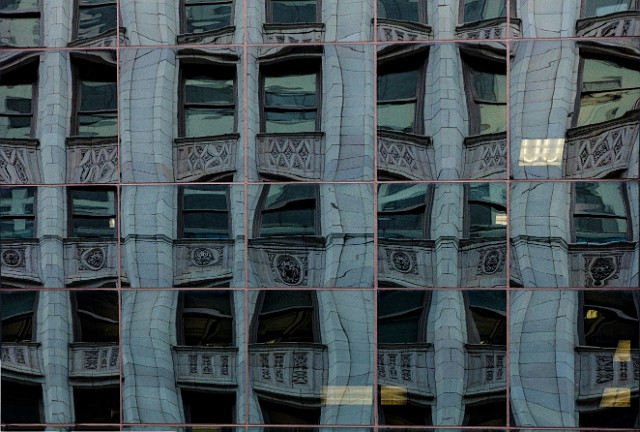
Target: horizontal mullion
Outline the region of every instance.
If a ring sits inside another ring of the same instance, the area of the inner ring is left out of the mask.
[[[590,217],[594,218],[613,219],[627,220],[628,218],[625,216],[607,214],[597,213],[593,213],[575,212],[573,217]]]
[[[394,104],[396,104],[417,103],[417,97],[412,98],[400,99],[386,100],[378,99],[378,105],[389,104],[389,105]]]
[[[29,118],[33,117],[33,112],[27,113],[14,113],[0,112],[0,117],[4,117],[21,118]]]
[[[78,115],[82,115],[101,114],[107,114],[112,113],[117,114],[118,110],[116,109],[111,109],[107,110],[103,110],[83,111],[78,111]]]
[[[640,90],[640,86],[636,86],[634,87],[627,87],[615,89],[597,90],[582,90],[581,93],[583,95],[587,95],[605,93],[610,93],[627,91]]]
[[[316,107],[303,107],[305,108],[299,107],[276,107],[266,106],[264,111],[285,112],[311,112],[316,111],[319,109]]]
[[[221,104],[215,103],[187,103],[189,104],[184,104],[185,109],[192,108],[235,108],[235,104],[223,103],[225,104],[219,103]]]
[[[21,17],[25,17],[26,18],[31,17],[35,17],[39,18],[40,16],[40,11],[38,10],[29,10],[25,11],[22,10],[18,11],[0,11],[0,17],[7,16],[8,18],[6,19],[13,19]]]

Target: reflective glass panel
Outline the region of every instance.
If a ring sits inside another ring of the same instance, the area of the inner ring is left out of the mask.
[[[0,397],[2,417],[2,423],[41,423],[44,419],[42,413],[42,401],[43,393],[40,385],[29,385],[8,380],[3,380],[1,385],[2,387],[2,399]]]
[[[100,113],[96,114],[78,114],[78,131],[80,136],[113,136],[117,135],[117,113]]]
[[[265,101],[267,107],[280,107],[284,108],[289,107],[303,107],[312,108],[316,107],[316,87],[317,73],[309,73],[311,74],[297,75],[270,76],[265,77]]]
[[[233,108],[186,108],[185,117],[185,134],[189,137],[198,137],[220,135],[233,133],[235,129],[235,112]]]
[[[227,210],[227,196],[228,186],[220,185],[210,186],[194,186],[183,188],[183,238],[229,238],[229,216]]]
[[[37,9],[39,5],[39,0],[2,0],[0,3],[0,12],[23,11],[27,11]]]
[[[186,104],[195,103],[210,104],[214,103],[221,104],[234,104],[233,79],[215,79],[203,75],[185,79],[186,95]]]
[[[272,6],[272,22],[281,24],[292,23],[313,23],[318,21],[316,10],[316,0],[271,0]]]
[[[601,16],[618,12],[629,11],[633,0],[585,0],[584,4],[585,10],[582,16],[589,17]]]
[[[112,190],[83,190],[73,189],[71,192],[73,219],[73,232],[72,236],[76,237],[97,238],[110,238],[114,237],[116,231],[115,204],[115,192]]]
[[[391,19],[414,22],[420,22],[419,7],[419,0],[377,0],[377,9],[379,18]]]
[[[262,210],[260,236],[297,235],[314,235],[316,231],[315,222],[316,200],[316,194],[314,186],[310,185],[269,185],[268,193]]]
[[[425,233],[426,228],[425,223],[426,199],[427,187],[423,184],[384,184],[379,186],[378,201],[378,234],[380,238],[406,238],[421,239],[429,236]]]
[[[506,0],[464,0],[464,22],[470,22],[503,17],[506,17]]]
[[[117,110],[117,90],[115,81],[91,81],[83,80],[81,83],[81,92],[80,111]]]
[[[424,292],[416,291],[385,291],[378,292],[378,344],[401,343],[403,344],[421,342],[423,337],[424,329],[419,328],[422,325],[426,327],[426,323],[421,321],[421,317],[424,311]]]
[[[32,342],[32,323],[36,293],[32,291],[28,292],[5,292],[1,293],[0,310],[0,314],[2,322],[2,342]]]
[[[579,117],[577,122],[578,126],[608,121],[620,117],[630,110],[635,108],[640,98],[640,71],[626,68],[616,63],[604,60],[586,58],[583,65],[583,78]]]
[[[118,423],[120,420],[120,390],[118,387],[108,388],[85,388],[74,386],[73,389],[74,401],[75,421],[79,423]],[[103,426],[98,430],[106,430]]]
[[[574,215],[576,242],[588,242],[601,243],[627,240],[627,222],[625,197],[621,183],[615,182],[602,182],[592,183],[580,182],[575,184],[575,206]]]
[[[470,339],[476,343],[494,345],[506,345],[506,295],[505,291],[489,290],[485,291],[475,290],[466,292],[469,300],[469,306],[475,326],[475,334],[470,335]]]
[[[479,109],[480,120],[479,133],[484,134],[503,132],[506,130],[506,68],[504,74],[479,70],[470,67],[470,78],[473,88],[474,99]]]
[[[117,16],[117,12],[115,3],[110,5],[106,5],[80,8],[80,18],[78,27],[78,38],[88,38],[97,36],[108,31],[116,28]],[[98,3],[95,1],[91,1],[83,0],[80,6]]]
[[[289,133],[312,132],[316,130],[316,111],[270,111],[270,110],[265,113],[266,118],[265,131],[268,133]]]
[[[0,45],[4,45],[18,47],[34,47],[39,46],[40,40],[40,19],[36,17],[13,17],[3,16],[0,20]]]
[[[232,2],[221,2],[215,2],[208,1],[206,5],[204,1],[188,0],[186,6],[186,33],[201,33],[216,30],[231,25]],[[220,4],[210,4],[212,3],[222,3]]]
[[[506,213],[506,187],[504,183],[474,183],[469,186],[469,230],[471,238],[486,237],[504,237],[506,234],[507,218]]]
[[[403,132],[414,132],[415,112],[417,101],[418,70],[403,71],[384,73],[378,74],[378,99],[377,116],[378,128]]]
[[[79,338],[78,342],[118,342],[119,338],[119,313],[118,296],[116,292],[80,291],[75,293],[77,315],[79,322]]]
[[[181,293],[183,300],[182,319],[184,343],[191,346],[228,346],[233,345],[233,325],[231,305],[229,292],[225,291],[219,292],[190,291]]]
[[[635,302],[632,291],[583,291],[584,300],[582,315],[584,330],[584,343],[588,346],[617,348],[622,340],[632,349],[637,349],[640,326]]]
[[[35,188],[4,188],[0,190],[0,238],[32,238],[34,235],[34,230],[35,222],[34,218]]]
[[[261,311],[259,316],[256,343],[306,342],[315,342],[313,326],[313,312],[312,293],[308,291],[266,291]]]

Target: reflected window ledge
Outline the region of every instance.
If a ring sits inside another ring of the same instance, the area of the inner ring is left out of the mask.
[[[114,28],[96,36],[88,38],[78,38],[68,43],[67,47],[109,47],[124,46],[128,45],[128,39],[126,35],[126,27],[121,27],[118,29]]]
[[[510,37],[516,38],[520,37],[522,24],[520,18],[511,18],[508,24],[505,16],[498,18],[476,21],[462,24],[456,27],[456,39],[463,39],[477,40],[486,39],[504,39]]]
[[[433,30],[430,25],[418,22],[413,22],[382,18],[377,18],[377,35],[379,41],[407,41],[428,40],[433,38]]]
[[[199,33],[188,33],[177,35],[177,43],[181,45],[196,44],[213,44],[224,45],[233,43],[234,34],[236,30],[236,26],[226,26],[218,29]]]
[[[623,11],[602,16],[583,18],[576,21],[575,32],[577,37],[609,37],[636,36],[640,36],[640,11]]]
[[[268,23],[263,23],[263,32],[264,43],[320,43],[324,42],[325,27],[325,23],[294,23],[290,24]]]

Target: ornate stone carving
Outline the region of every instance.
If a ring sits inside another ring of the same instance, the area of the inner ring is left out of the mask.
[[[119,349],[116,345],[116,347],[112,348],[110,357],[109,366],[110,368],[114,368],[118,367],[119,361]]]
[[[293,25],[283,24],[274,24],[268,23],[264,25],[264,43],[284,44],[299,43],[322,43],[324,40],[324,24],[320,23],[298,24]]]
[[[401,273],[409,273],[415,275],[419,275],[419,272],[417,262],[417,255],[415,251],[411,250],[385,249],[385,254],[389,268],[397,271]]]
[[[225,376],[229,375],[229,356],[221,356],[221,374]]]
[[[307,134],[262,134],[258,136],[258,162],[260,172],[265,174],[282,175],[300,179],[318,179],[322,178],[324,154],[323,135],[315,133]]]
[[[197,374],[198,372],[198,355],[193,354],[188,356],[189,362],[189,373],[193,374]]]
[[[412,353],[401,353],[401,376],[404,381],[412,381],[412,375],[411,371],[412,361]]]
[[[36,183],[40,180],[38,176],[39,170],[37,155],[37,141],[26,143],[19,142],[13,143],[0,142],[0,184],[23,184]]]
[[[586,271],[585,272],[586,277],[585,284],[586,287],[601,287],[606,286],[608,281],[611,280],[618,279],[621,259],[621,254],[616,254],[611,256],[593,255],[585,254],[583,257]]]
[[[613,361],[613,356],[609,355],[604,356],[597,356],[596,359],[597,362],[596,367],[596,382],[601,383],[613,381],[614,376]]]
[[[267,353],[260,353],[259,355],[261,371],[261,375],[263,380],[271,380],[270,370],[269,359],[269,354]]]
[[[398,378],[398,374],[397,370],[396,365],[397,354],[393,354],[389,353],[388,355],[389,363],[389,377],[394,380]]]
[[[22,364],[22,365],[26,364],[25,359],[25,353],[24,348],[20,347],[16,347],[14,351],[14,356],[17,364]]]
[[[5,347],[4,346],[1,350],[1,354],[0,359],[2,362],[6,363],[10,362],[11,358],[10,356],[9,349]]]
[[[505,251],[502,247],[497,249],[488,249],[480,251],[480,257],[478,265],[477,274],[479,275],[483,274],[490,275],[504,271],[505,255]]]
[[[25,258],[24,260],[25,249],[10,248],[12,249],[7,249],[2,251],[1,256],[1,260],[4,265],[11,267],[25,267]]]
[[[433,159],[431,143],[429,138],[386,132],[378,132],[378,169],[413,179],[418,180],[428,180],[433,178],[432,174],[433,170]]]
[[[78,247],[77,251],[79,263],[79,270],[84,270],[97,271],[103,268],[107,260],[107,249],[97,247],[89,248]]]
[[[219,247],[211,248],[199,247],[197,248],[189,248],[188,253],[190,257],[190,264],[201,267],[209,266],[220,265],[222,260],[223,254],[223,248]]]
[[[237,146],[238,136],[234,134],[219,137],[189,138],[176,139],[174,146],[174,165],[176,181],[186,181],[196,179],[203,176],[219,174],[235,170],[235,146]]]
[[[87,350],[85,351],[84,352],[84,369],[90,370],[94,370],[98,369],[98,361],[99,351],[97,350]]]
[[[626,12],[613,15],[608,15],[605,17],[597,17],[578,20],[576,24],[576,37],[611,37],[638,36],[640,27],[640,15],[635,12]]]
[[[465,155],[464,160],[464,170],[463,174],[464,178],[504,178],[506,175],[506,155],[507,151],[506,140],[506,133],[496,133],[469,137],[465,139],[464,148]]]
[[[631,149],[638,134],[639,126],[637,118],[638,111],[632,111],[623,117],[604,124],[580,127],[570,131],[566,143],[567,149],[567,158],[565,164],[566,176],[582,178],[593,177],[602,177],[613,172],[627,169]]]
[[[619,362],[619,376],[620,380],[626,381],[628,378],[628,363],[623,361],[624,362]]]
[[[118,176],[118,147],[115,145],[102,146],[76,149],[80,154],[80,160],[78,164],[80,168],[78,175],[69,181],[77,181],[81,183],[103,183],[116,181]]]
[[[268,256],[274,278],[278,281],[291,286],[302,285],[306,284],[307,276],[307,266],[308,264],[306,256],[302,255],[280,254],[269,253]]]
[[[384,354],[378,354],[378,374],[379,378],[385,378],[386,376],[385,362],[385,358]]]
[[[500,381],[504,378],[504,361],[505,357],[501,355],[497,355],[496,358],[496,378],[499,382]]]
[[[431,39],[432,30],[430,26],[416,23],[400,22],[392,21],[379,18],[378,21],[378,41],[415,41]]]
[[[274,370],[275,380],[279,382],[284,382],[284,358],[285,354],[283,353],[275,353],[274,356]]]
[[[182,346],[177,346],[173,348],[175,353],[174,357],[176,372],[178,382],[193,384],[195,383],[220,385],[235,385],[235,362],[237,349],[233,347]]]
[[[293,363],[292,380],[293,384],[307,384],[308,382],[307,372],[308,366],[307,364],[308,360],[308,356],[306,352],[293,352]]]
[[[456,29],[456,33],[457,39],[480,40],[507,38],[507,25],[505,19],[490,20],[461,26]],[[520,27],[519,20],[513,20],[511,24],[511,37],[519,37],[520,31]]]
[[[212,361],[212,357],[210,356],[205,355],[203,356],[202,357],[202,374],[204,374],[208,375],[213,373]]]

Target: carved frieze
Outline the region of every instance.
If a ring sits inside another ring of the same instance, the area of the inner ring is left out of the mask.
[[[464,157],[463,178],[476,179],[484,178],[488,179],[497,178],[506,178],[506,133],[497,133],[495,134],[481,135],[466,138],[464,144]]]
[[[195,383],[225,385],[236,385],[236,366],[237,349],[232,347],[214,347],[176,346],[174,349],[174,361],[177,381],[183,383]]]
[[[576,22],[576,37],[612,37],[635,36],[640,35],[640,13],[634,11],[632,12],[624,12],[612,14],[607,14],[606,16],[581,19]]]
[[[129,41],[126,35],[126,27],[121,27],[118,29],[114,29],[94,37],[88,38],[76,39],[68,44],[69,47],[106,47],[127,46]]]
[[[18,242],[12,241],[1,242],[0,247],[0,261],[2,265],[2,277],[12,278],[36,282],[40,282],[39,271],[39,249],[37,239],[26,239]]]
[[[402,346],[381,344],[378,348],[378,381],[381,385],[396,386],[402,386],[407,388],[408,392],[415,396],[429,398],[433,396],[433,384],[435,369],[433,353],[433,348],[431,344],[409,344]]]
[[[19,343],[3,342],[0,356],[2,369],[27,375],[38,376],[42,375],[40,347],[40,343]]]
[[[432,263],[433,245],[432,241],[417,241],[391,240],[385,239],[378,242],[378,276],[380,281],[386,281],[408,286],[413,286],[428,287],[433,286],[433,267]]]
[[[40,171],[38,152],[37,148],[38,144],[38,140],[0,140],[0,184],[27,184],[40,183]]]
[[[461,286],[468,287],[491,287],[506,286],[506,241],[484,239],[472,240],[466,239],[461,241],[460,254],[460,265],[462,270],[461,277]]]
[[[233,255],[234,245],[232,240],[203,240],[176,240],[174,243],[174,284],[178,285],[200,281],[231,277],[233,269]]]
[[[218,175],[235,171],[235,162],[239,135],[233,134],[216,137],[190,138],[179,138],[174,141],[174,168],[176,181],[194,181],[203,177]]]
[[[229,26],[219,29],[206,32],[182,34],[177,36],[177,44],[199,45],[201,44],[212,45],[228,45],[233,43],[233,39],[236,27],[234,26]]]
[[[117,137],[101,138],[74,137],[67,139],[67,181],[71,183],[108,183],[117,182],[119,178]]]
[[[468,370],[467,368],[467,395],[474,394],[497,390],[506,388],[506,350],[504,346],[486,345],[466,345]]]
[[[256,239],[249,241],[249,249],[250,285],[262,287],[322,287],[324,272],[316,270],[324,268],[325,255],[323,239],[319,238],[309,238],[299,244],[288,244],[281,242],[269,240]]]
[[[71,367],[69,373],[70,377],[114,377],[120,375],[119,347],[117,343],[75,343],[70,346]]]
[[[520,37],[521,31],[521,23],[520,19],[511,19],[508,27],[506,22],[506,18],[499,18],[497,19],[487,20],[463,25],[456,28],[456,39],[479,40],[515,38]],[[510,30],[511,35],[507,34]]]
[[[414,180],[429,180],[433,179],[434,165],[434,153],[430,138],[413,135],[396,133],[385,131],[378,131],[378,170],[409,179]]]
[[[278,44],[305,43],[322,43],[324,40],[324,23],[291,24],[280,24],[266,23],[264,26],[264,42]]]
[[[302,133],[300,134],[258,134],[257,139],[257,147],[258,169],[261,174],[283,176],[301,180],[316,179],[322,179],[324,163],[324,133]]]
[[[111,241],[103,241],[65,240],[65,274],[67,283],[104,278],[115,278],[118,274],[118,263],[117,242],[115,239]]]
[[[377,22],[378,26],[377,31],[379,41],[392,41],[396,42],[405,41],[413,41],[428,40],[432,38],[432,27],[427,25],[418,23],[391,20],[378,18]]]
[[[604,177],[614,172],[626,170],[631,154],[631,150],[638,138],[639,126],[638,116],[640,111],[634,110],[619,119],[602,124],[579,127],[567,132],[567,156],[565,162],[565,176],[575,178],[597,178]]]
[[[618,348],[584,347],[576,347],[576,377],[578,401],[585,402],[594,401],[599,402],[605,388],[629,388],[632,394],[637,393],[639,388],[638,375],[638,349],[631,349],[628,355],[619,355]],[[630,372],[633,368],[633,379]]]

